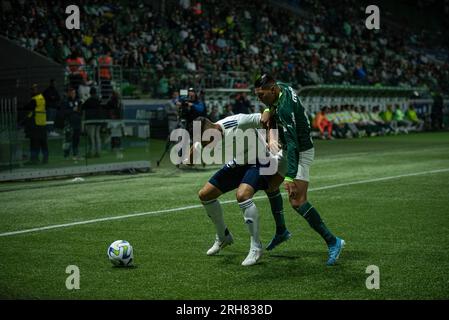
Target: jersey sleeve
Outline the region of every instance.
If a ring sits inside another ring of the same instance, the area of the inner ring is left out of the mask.
[[[238,128],[243,130],[251,128],[257,129],[262,127],[261,124],[261,114],[259,113],[254,113],[252,114],[239,114],[238,117]]]

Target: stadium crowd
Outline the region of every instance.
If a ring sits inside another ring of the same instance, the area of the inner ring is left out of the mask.
[[[366,16],[364,9],[353,0],[333,2],[329,7],[324,0],[315,1],[305,0],[299,4],[306,14],[300,15],[275,7],[267,1],[258,0],[245,4],[238,1],[190,1],[168,2],[164,12],[154,9],[145,1],[77,1],[81,11],[81,30],[67,30],[59,2],[54,0],[46,1],[42,0],[22,1],[1,0],[0,32],[25,47],[50,57],[60,63],[66,62],[69,57],[78,55],[86,65],[95,66],[100,56],[110,54],[114,64],[121,65],[123,69],[139,70],[139,74],[148,90],[156,97],[168,97],[173,90],[197,84],[199,78],[214,77],[219,80],[228,72],[244,72],[245,76],[233,86],[247,86],[260,71],[269,72],[284,81],[301,86],[315,84],[353,84],[372,85],[425,86],[432,90],[447,92],[449,87],[449,67],[447,61],[440,61],[422,52],[431,46],[426,36],[410,33],[399,33],[393,27],[382,25],[381,30],[367,30],[364,23]]]

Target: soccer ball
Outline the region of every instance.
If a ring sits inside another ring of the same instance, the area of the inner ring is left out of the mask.
[[[117,240],[112,243],[109,247],[107,253],[109,259],[113,265],[118,266],[131,266],[133,262],[133,248],[129,242],[122,240]]]

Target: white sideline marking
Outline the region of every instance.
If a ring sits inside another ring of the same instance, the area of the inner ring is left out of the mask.
[[[148,215],[149,216],[192,209],[200,208],[203,205],[194,205],[182,207],[161,210],[148,212],[131,214],[118,216],[101,218],[76,222],[34,228],[2,233],[0,233],[0,237],[10,236],[15,235],[35,232],[54,229],[67,227],[86,224],[90,224],[99,222],[123,219]],[[309,189],[309,192],[336,188],[360,184],[391,180],[400,178],[445,172],[449,172],[449,168],[441,169],[407,174],[371,179],[344,183],[320,187]],[[235,203],[237,200],[227,200],[225,201],[221,201],[222,204]],[[253,198],[255,199],[263,199],[267,197],[265,196],[259,196]]]

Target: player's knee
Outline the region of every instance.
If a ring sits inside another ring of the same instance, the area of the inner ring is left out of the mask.
[[[203,188],[198,192],[198,196],[200,200],[200,201],[204,202],[205,201],[209,201],[214,199],[213,195],[209,192]]]
[[[295,198],[290,198],[290,203],[293,208],[298,208],[302,206],[303,204],[307,202],[307,197],[305,196],[299,196]]]
[[[248,200],[252,198],[252,194],[248,192],[245,190],[237,190],[236,195],[236,200],[240,203]]]

